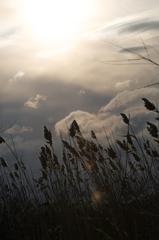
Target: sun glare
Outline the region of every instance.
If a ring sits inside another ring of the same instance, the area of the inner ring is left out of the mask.
[[[38,40],[45,43],[52,43],[59,46],[63,47],[69,43],[77,39],[82,32],[87,21],[90,15],[90,7],[89,0],[24,0],[24,13],[25,19],[28,25],[31,30],[34,37]]]

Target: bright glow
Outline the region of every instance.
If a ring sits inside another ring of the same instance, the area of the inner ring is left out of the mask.
[[[38,40],[44,43],[52,43],[63,48],[73,41],[78,38],[82,31],[90,15],[90,7],[89,0],[24,0],[24,13],[25,19],[34,36]]]

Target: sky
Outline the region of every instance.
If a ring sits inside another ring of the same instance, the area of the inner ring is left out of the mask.
[[[159,67],[142,60],[131,61],[127,59],[138,58],[137,53],[149,57],[159,62],[159,4],[157,0],[121,0],[119,5],[119,0],[104,0],[66,1],[62,0],[56,1],[52,0],[0,0],[0,54],[1,58],[0,65],[0,112],[1,134],[9,140],[13,138],[21,154],[36,156],[43,141],[43,126],[47,125],[56,135],[60,132],[66,133],[66,121],[69,126],[73,118],[77,120],[86,134],[93,128],[102,139],[103,127],[111,132],[116,131],[120,134],[123,126],[120,119],[120,112],[132,113],[133,120],[138,124],[136,127],[138,131],[143,124],[141,119],[151,118],[152,114],[145,113],[141,99],[143,97],[148,97],[158,103],[159,90],[157,85],[147,88],[143,88],[147,85],[158,82]]]

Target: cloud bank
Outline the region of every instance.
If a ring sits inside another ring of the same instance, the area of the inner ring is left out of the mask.
[[[131,120],[135,130],[137,134],[141,133],[145,127],[146,121],[154,120],[154,113],[146,111],[143,103],[141,99],[146,97],[154,102],[159,100],[159,88],[143,88],[132,91],[128,90],[123,92],[119,94],[115,97],[107,104],[99,109],[99,111],[95,113],[92,113],[80,111],[75,111],[71,113],[66,117],[60,121],[56,123],[55,127],[57,134],[61,134],[66,136],[68,132],[68,128],[74,119],[77,121],[82,131],[82,133],[89,137],[91,130],[94,130],[97,135],[100,139],[104,139],[106,134],[109,136],[114,135],[118,137],[125,135],[125,126],[121,119],[120,113],[125,113],[129,115],[130,113]]]

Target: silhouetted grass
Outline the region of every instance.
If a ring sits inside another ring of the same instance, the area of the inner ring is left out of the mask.
[[[136,135],[131,123],[131,119],[125,114],[121,112],[121,117],[125,125],[126,135],[121,139],[115,139],[111,142],[107,136],[105,143],[100,143],[94,131],[91,131],[89,140],[84,137],[76,121],[73,121],[69,130],[67,139],[61,139],[61,143],[62,157],[60,158],[56,155],[51,131],[44,126],[44,136],[46,143],[40,148],[39,157],[41,167],[38,180],[35,178],[5,139],[0,136],[0,144],[5,144],[13,156],[13,160],[12,164],[8,164],[6,159],[0,157],[0,239],[24,239],[28,240],[37,239],[49,240],[54,239],[60,240],[73,239],[85,240],[90,239],[95,239],[122,240],[126,239],[139,240],[158,239],[159,235],[159,129],[158,125],[159,117],[159,110],[155,105],[147,99],[143,98],[146,110],[156,113],[156,117],[153,122],[147,122],[147,134],[143,137]]]

